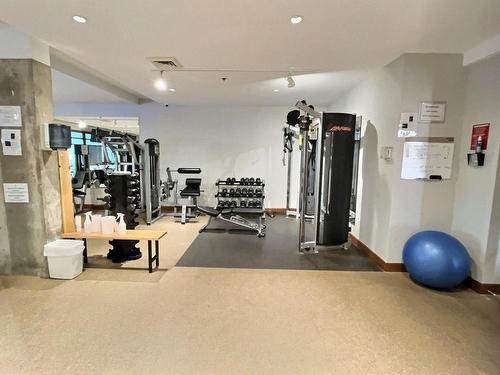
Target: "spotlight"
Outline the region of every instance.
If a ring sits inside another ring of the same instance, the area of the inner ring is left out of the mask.
[[[175,88],[170,88],[169,91],[171,92],[175,92],[176,91]]]
[[[273,92],[279,92],[279,89],[273,89]]]
[[[159,91],[166,91],[168,86],[167,83],[166,79],[163,75],[164,71],[161,71],[160,73],[160,77],[157,78],[154,83],[154,87]]]
[[[85,129],[87,126],[86,122],[81,120],[79,121],[78,122],[78,127],[81,129]]]
[[[295,87],[295,82],[292,76],[290,75],[289,74],[286,78],[286,79],[288,83],[288,88],[292,88]]]
[[[303,17],[299,15],[295,15],[290,18],[290,22],[293,24],[298,24],[302,22],[303,18]]]
[[[83,24],[87,22],[87,18],[83,16],[77,15],[75,15],[72,17],[75,22]]]

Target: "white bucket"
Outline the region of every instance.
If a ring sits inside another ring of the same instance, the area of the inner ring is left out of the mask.
[[[64,240],[60,239],[49,243],[44,246],[44,255],[47,256],[49,271],[49,275],[51,278],[62,279],[73,279],[81,273],[83,269],[83,257],[84,245],[82,240]]]

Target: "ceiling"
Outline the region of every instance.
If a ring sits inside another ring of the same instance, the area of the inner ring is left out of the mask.
[[[68,125],[74,130],[83,130],[77,125],[81,122],[85,122],[86,126],[85,130],[88,131],[93,128],[100,128],[102,129],[119,131],[139,135],[139,119],[136,117],[104,117],[60,116],[54,119],[56,122]]]
[[[106,91],[66,74],[60,72],[52,68],[52,76],[53,98],[54,102],[58,103],[73,102],[101,102],[126,103],[127,101]]]
[[[500,0],[308,0],[196,0],[184,1],[162,0],[15,0],[0,0],[0,18],[9,24],[44,41],[65,54],[130,89],[158,102],[183,105],[213,104],[288,105],[295,100],[304,98],[319,105],[330,104],[334,97],[360,80],[366,70],[382,66],[406,52],[443,52],[462,53],[500,32]],[[210,73],[174,72],[167,75],[168,84],[177,91],[161,93],[154,89],[152,83],[156,75],[146,57],[173,56],[185,67],[193,68],[300,71],[317,73],[300,75],[294,88],[288,89],[282,73]],[[301,14],[305,20],[296,26],[289,23],[289,16]],[[89,18],[84,25],[71,21],[75,13]],[[224,76],[229,78],[224,82],[220,79]]]

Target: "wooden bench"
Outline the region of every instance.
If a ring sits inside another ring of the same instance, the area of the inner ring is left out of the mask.
[[[153,262],[157,262],[155,268],[159,268],[159,240],[166,235],[167,231],[147,230],[127,230],[125,234],[120,234],[116,233],[110,234],[105,234],[98,232],[69,232],[61,234],[60,238],[67,239],[83,239],[85,248],[83,253],[84,263],[88,263],[87,252],[87,239],[116,240],[140,240],[148,241],[148,265],[149,273],[152,273],[153,267]],[[152,257],[152,242],[155,241],[155,255]]]

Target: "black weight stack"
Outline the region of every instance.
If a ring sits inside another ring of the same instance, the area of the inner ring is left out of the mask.
[[[105,199],[107,206],[111,214],[116,216],[117,213],[123,213],[127,229],[134,229],[139,223],[135,220],[138,215],[135,211],[139,208],[140,194],[139,188],[140,184],[138,173],[132,174],[125,172],[116,172],[107,175],[107,188],[105,191],[109,194]],[[113,240],[109,242],[112,247],[106,256],[115,263],[120,263],[129,260],[139,259],[142,255],[141,251],[136,246],[139,241],[135,240]]]

